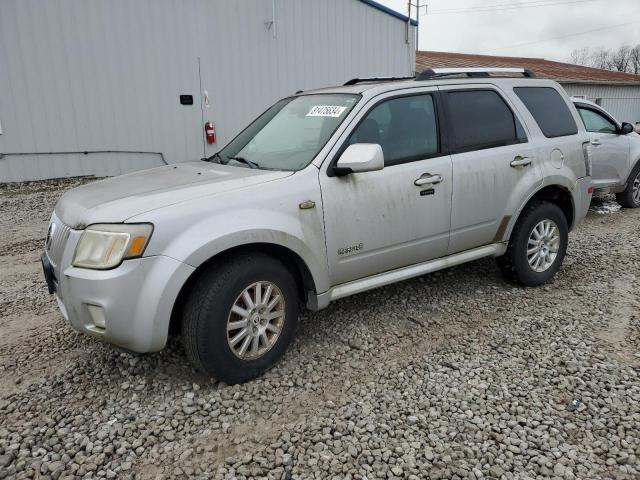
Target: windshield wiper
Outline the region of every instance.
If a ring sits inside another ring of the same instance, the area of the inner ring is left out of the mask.
[[[224,164],[227,164],[229,160],[234,160],[247,165],[251,168],[254,169],[259,168],[259,164],[255,162],[249,160],[243,157],[229,156],[231,157],[227,157],[227,162],[224,162]]]
[[[223,163],[222,160],[222,159],[219,153],[216,153],[208,157],[200,159],[203,161],[211,162],[217,159],[217,162],[221,164]]]

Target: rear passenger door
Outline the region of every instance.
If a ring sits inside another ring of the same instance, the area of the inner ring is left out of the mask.
[[[472,86],[471,85],[441,87],[453,168],[453,189],[450,239],[448,253],[452,254],[473,248],[500,241],[513,213],[528,195],[539,188],[542,182],[542,171],[535,156],[536,152],[530,143],[522,122],[514,107],[502,93],[492,85]]]

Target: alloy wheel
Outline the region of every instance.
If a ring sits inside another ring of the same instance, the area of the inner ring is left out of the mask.
[[[546,219],[539,222],[533,229],[529,237],[527,247],[527,258],[529,265],[534,272],[541,273],[549,269],[555,261],[558,255],[560,244],[560,234],[558,226],[551,220]]]
[[[285,301],[281,290],[273,283],[266,281],[260,281],[250,285],[242,291],[233,304],[227,320],[227,341],[232,352],[239,358],[246,360],[253,360],[262,356],[274,346],[282,330],[285,319]]]

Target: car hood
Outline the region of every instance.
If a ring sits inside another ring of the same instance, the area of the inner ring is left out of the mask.
[[[76,229],[81,229],[93,223],[116,223],[123,222],[132,217],[149,211],[201,197],[205,197],[233,190],[240,189],[290,176],[294,172],[264,170],[194,161],[136,172],[95,182],[70,190],[59,201],[55,208],[56,215],[66,224]]]

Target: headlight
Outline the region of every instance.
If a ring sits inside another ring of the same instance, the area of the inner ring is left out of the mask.
[[[73,266],[92,269],[108,269],[116,267],[125,259],[134,258],[142,256],[153,230],[153,226],[149,224],[96,224],[88,227],[84,230],[76,248],[73,260]]]

